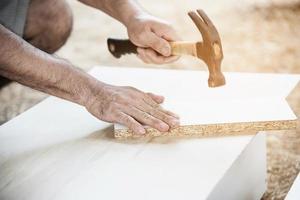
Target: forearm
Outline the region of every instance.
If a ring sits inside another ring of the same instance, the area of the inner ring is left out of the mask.
[[[96,81],[95,79],[78,69],[74,68],[71,64],[64,60],[43,52],[37,49],[5,28],[0,23],[0,75],[16,81],[30,87],[49,94],[72,101],[79,104],[83,104],[91,91],[91,87]]]
[[[132,18],[133,17],[145,12],[138,3],[134,0],[78,0],[81,2],[85,4],[103,11],[104,12],[116,19],[122,23],[126,26]]]

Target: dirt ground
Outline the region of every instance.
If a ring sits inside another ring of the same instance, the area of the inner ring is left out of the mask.
[[[231,0],[215,1],[193,0],[176,0],[152,1],[142,0],[140,2],[150,13],[170,21],[183,39],[189,40],[200,39],[200,35],[191,21],[186,15],[187,11],[199,8],[204,9],[213,20],[221,35],[224,53],[223,70],[228,71],[251,72],[296,73],[300,73],[300,1],[286,0]],[[106,45],[106,37],[117,37],[122,38],[126,37],[126,29],[119,23],[102,13],[82,5],[76,1],[70,0],[70,4],[73,9],[74,19],[74,30],[67,44],[56,54],[69,60],[77,66],[86,70],[95,65],[142,67],[199,69],[206,70],[205,65],[197,60],[190,57],[183,57],[178,61],[172,64],[160,66],[146,65],[132,55],[119,60],[115,59],[108,53]],[[284,198],[300,169],[300,127],[295,131],[284,131],[268,134],[267,144],[268,150],[268,188],[263,199],[284,199]],[[0,90],[0,124],[10,119],[29,108],[46,97],[46,95],[14,83]],[[300,114],[300,83],[287,99],[299,118]]]

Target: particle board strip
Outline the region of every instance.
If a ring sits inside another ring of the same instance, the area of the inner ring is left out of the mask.
[[[186,137],[184,136],[193,137],[215,137],[224,136],[245,135],[254,134],[259,131],[285,130],[291,130],[296,129],[297,125],[297,120],[282,120],[278,121],[270,121],[250,122],[228,123],[213,124],[201,125],[188,125],[180,126],[171,130],[168,132],[161,132],[153,128],[146,128],[146,134],[142,135],[137,135],[133,133],[130,129],[115,129],[114,133],[116,138],[127,138],[134,137],[132,138],[141,137],[148,137],[167,136]]]

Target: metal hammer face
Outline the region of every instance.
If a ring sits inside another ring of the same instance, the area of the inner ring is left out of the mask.
[[[196,52],[197,57],[203,60],[207,64],[209,72],[209,76],[208,83],[210,87],[216,87],[221,86],[225,84],[225,78],[221,71],[221,63],[223,58],[223,54],[221,42],[220,37],[215,27],[212,22],[204,12],[203,10],[197,10],[197,12],[190,11],[188,14],[195,24],[199,30],[202,36],[203,42],[196,42]]]

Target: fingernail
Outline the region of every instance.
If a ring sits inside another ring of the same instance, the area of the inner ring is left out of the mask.
[[[163,46],[162,53],[164,56],[169,56],[170,54],[170,48],[166,46],[164,48]]]
[[[160,123],[160,126],[159,124],[161,131],[168,131],[169,130],[169,126],[168,125],[164,123]]]
[[[146,132],[144,128],[138,128],[138,133],[141,134],[145,134]]]

